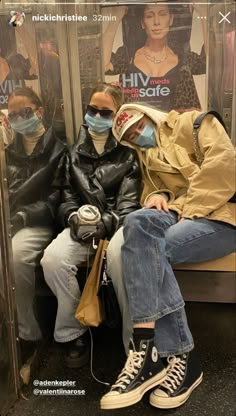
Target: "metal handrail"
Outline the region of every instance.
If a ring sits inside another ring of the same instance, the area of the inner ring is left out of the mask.
[[[6,166],[4,144],[3,140],[0,136],[0,252],[2,263],[2,268],[3,290],[5,302],[5,308],[7,319],[7,326],[9,333],[9,349],[11,357],[12,372],[14,384],[14,389],[10,395],[6,399],[6,403],[4,407],[4,410],[12,405],[19,395],[20,385],[19,368],[18,364],[17,345],[16,307],[14,294],[15,288],[13,270],[13,261],[10,228],[10,218],[8,198],[8,193],[6,173]]]

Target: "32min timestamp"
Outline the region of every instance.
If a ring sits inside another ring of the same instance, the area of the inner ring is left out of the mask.
[[[109,15],[95,14],[92,16],[92,20],[96,22],[105,22],[116,21],[116,16],[114,15],[109,14],[111,15]]]

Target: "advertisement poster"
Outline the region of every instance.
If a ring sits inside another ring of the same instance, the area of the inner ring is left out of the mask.
[[[127,102],[141,102],[156,106],[165,111],[176,109],[180,111],[194,108],[199,109],[204,108],[205,102],[205,84],[206,62],[204,43],[206,39],[206,19],[199,19],[199,15],[204,13],[204,5],[196,5],[194,2],[190,5],[183,4],[179,5],[168,4],[116,6],[103,8],[103,14],[116,17],[109,22],[103,21],[103,53],[105,77],[106,82],[118,83],[123,88],[125,96]]]
[[[33,32],[27,24],[31,17],[27,15],[27,20],[21,27],[12,27],[9,23],[7,17],[3,15],[0,19],[1,30],[0,35],[0,110],[7,110],[8,102],[9,97],[15,88],[27,86],[31,87],[40,94],[44,103],[45,117],[49,124],[54,118],[61,119],[61,114],[62,92],[60,72],[60,67],[57,43],[55,38],[54,27],[48,27],[38,24],[35,43],[34,41]]]
[[[0,110],[7,108],[8,102],[8,98],[14,89],[18,87],[22,87],[27,85],[37,89],[38,89],[38,82],[31,82],[38,79],[38,71],[36,61],[36,54],[34,45],[32,39],[27,30],[26,25],[19,27],[12,27],[5,16],[3,14],[0,18],[0,25],[1,29],[0,34]]]

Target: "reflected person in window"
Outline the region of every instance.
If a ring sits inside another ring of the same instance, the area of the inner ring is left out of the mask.
[[[35,92],[29,87],[15,89],[9,98],[8,111],[8,121],[14,133],[13,141],[6,149],[7,175],[9,194],[14,271],[16,287],[16,295],[17,313],[22,356],[21,358],[23,363],[27,360],[36,347],[36,342],[41,339],[41,330],[35,317],[33,307],[35,280],[35,270],[39,263],[44,249],[51,241],[55,232],[55,219],[57,208],[60,202],[60,191],[63,160],[65,153],[65,145],[56,137],[51,128],[46,130],[43,120],[44,111],[41,100]]]

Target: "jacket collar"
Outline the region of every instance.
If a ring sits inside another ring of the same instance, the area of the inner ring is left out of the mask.
[[[174,110],[173,110],[169,112],[167,118],[165,122],[171,129],[173,129],[175,124],[177,120],[181,114],[177,112]]]
[[[24,159],[33,158],[37,157],[42,154],[46,154],[51,148],[53,146],[56,139],[54,134],[52,128],[49,128],[41,137],[38,141],[31,155],[28,156],[24,151],[23,138],[21,134],[17,133],[16,134],[12,143],[8,146],[7,151],[13,155],[18,159]]]
[[[113,136],[111,130],[105,145],[104,152],[102,155],[98,155],[98,153],[97,153],[90,135],[89,134],[87,125],[83,124],[82,124],[81,128],[80,128],[78,140],[76,146],[75,146],[77,151],[81,154],[92,158],[98,158],[105,154],[110,152],[118,146],[117,142]]]

